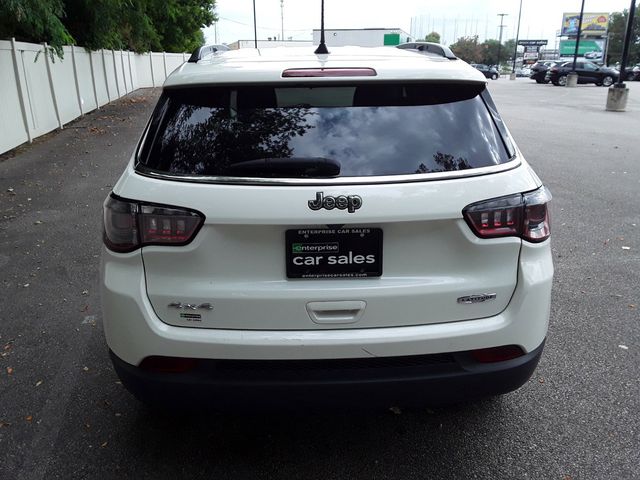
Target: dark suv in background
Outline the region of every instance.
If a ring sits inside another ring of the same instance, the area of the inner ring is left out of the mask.
[[[498,71],[495,67],[486,65],[484,64],[471,64],[471,66],[475,68],[485,75],[485,77],[494,80],[498,79],[500,75]]]
[[[578,84],[584,84],[593,83],[599,86],[611,86],[618,78],[618,71],[607,67],[601,67],[592,62],[582,60],[576,62],[576,66],[575,70],[578,75]],[[547,71],[546,78],[557,86],[565,86],[567,81],[567,75],[573,71],[573,62],[569,61],[553,66]]]
[[[546,77],[547,71],[558,63],[554,61],[537,61],[531,68],[531,73],[529,78],[536,81],[536,83],[542,84],[543,83],[549,83],[549,81]]]

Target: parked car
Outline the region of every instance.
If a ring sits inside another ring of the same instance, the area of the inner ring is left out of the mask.
[[[532,72],[530,67],[523,67],[521,68],[517,68],[515,71],[517,77],[528,77],[531,75],[531,71]]]
[[[548,324],[553,271],[548,206],[551,196],[516,146],[487,89],[487,80],[467,63],[440,55],[385,48],[335,47],[321,56],[308,47],[225,51],[211,45],[199,49],[167,78],[160,98],[127,167],[104,202],[101,284],[104,329],[113,364],[124,386],[142,400],[172,408],[275,404],[293,407],[309,402],[324,405],[408,405],[458,401],[511,391],[524,384],[533,373],[543,350]]]
[[[496,68],[496,67],[483,64],[471,64],[471,66],[475,68],[481,72],[485,77],[490,79],[495,80],[499,78],[500,74]]]
[[[599,86],[610,86],[617,80],[619,75],[617,71],[611,68],[605,67],[601,67],[592,62],[583,60],[577,61],[575,70],[578,75],[578,84],[584,84],[593,83]],[[552,67],[547,72],[547,77],[555,86],[562,86],[566,85],[567,75],[573,71],[573,61],[569,61]]]
[[[626,72],[624,76],[623,77],[625,81],[639,81],[640,79],[640,64],[638,64],[634,66],[627,66],[625,70]],[[614,68],[618,73],[619,75],[619,67]]]
[[[532,65],[531,69],[531,73],[529,78],[536,81],[536,83],[542,84],[543,83],[549,83],[549,81],[546,77],[546,74],[549,68],[557,64],[555,61],[539,61]]]

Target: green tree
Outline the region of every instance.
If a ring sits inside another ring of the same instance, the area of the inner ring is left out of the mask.
[[[425,41],[430,42],[436,43],[440,43],[441,39],[441,38],[440,34],[434,31],[425,36]]]
[[[481,45],[482,51],[482,58],[481,63],[489,65],[496,65],[498,61],[498,52],[500,44],[498,40],[493,39],[489,39],[484,41]],[[504,57],[501,51],[501,57],[504,58]]]
[[[37,43],[47,42],[58,55],[62,57],[62,46],[73,43],[74,39],[67,29],[63,22],[65,15],[64,1],[60,0],[0,0],[0,39],[8,39],[14,37],[18,40]]]
[[[607,64],[613,64],[621,62],[623,50],[624,40],[629,13],[626,8],[623,12],[616,12],[612,13],[609,19],[609,42]],[[629,55],[627,61],[627,65],[632,66],[640,61],[640,22],[637,11],[634,18]]]
[[[501,51],[500,59],[501,63],[505,63],[513,61],[513,56],[515,49],[516,44],[515,39],[509,39],[503,43]]]
[[[62,45],[74,43],[92,49],[128,49],[140,52],[151,50],[173,52],[191,51],[204,43],[204,37],[201,28],[212,24],[216,19],[214,12],[215,0],[0,0],[0,38],[9,38],[14,36],[18,39],[37,43],[47,41],[62,57]]]
[[[480,63],[483,58],[483,51],[481,46],[478,42],[478,36],[465,37],[461,37],[449,47],[458,58],[470,63]]]
[[[163,50],[176,52],[191,51],[204,44],[204,37],[201,28],[212,24],[216,19],[213,10],[215,2],[208,0],[150,0],[155,4],[149,13],[161,41]]]

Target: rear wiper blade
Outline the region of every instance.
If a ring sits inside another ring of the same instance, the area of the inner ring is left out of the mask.
[[[249,175],[253,176],[270,177],[334,177],[339,175],[341,170],[341,166],[339,162],[333,159],[320,157],[288,157],[286,158],[266,158],[234,163],[228,167],[227,174],[233,176],[245,176]]]

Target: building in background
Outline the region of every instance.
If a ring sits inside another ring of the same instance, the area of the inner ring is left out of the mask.
[[[393,46],[413,41],[412,37],[406,32],[399,28],[367,28],[363,29],[325,29],[325,40],[328,47],[335,46],[362,46],[367,47],[386,46],[384,45]],[[320,40],[320,29],[313,29],[313,43],[318,44]]]

